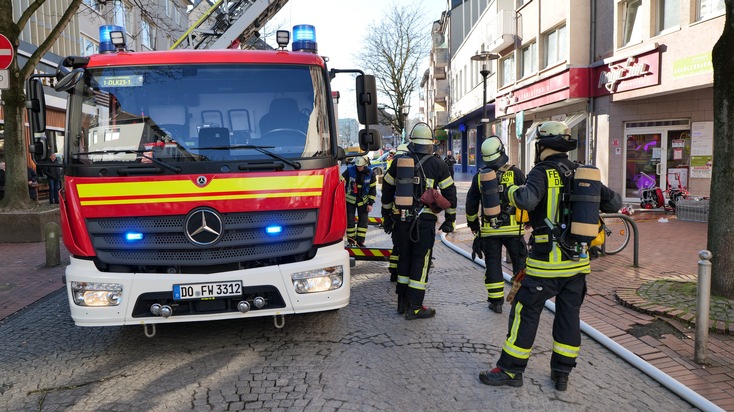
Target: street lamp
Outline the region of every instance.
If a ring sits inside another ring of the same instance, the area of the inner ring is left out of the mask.
[[[404,144],[406,140],[408,135],[407,126],[408,116],[410,112],[410,106],[409,104],[405,104],[403,105],[402,106],[402,113],[404,117],[404,121],[403,123],[404,127],[403,132],[403,142]]]
[[[489,120],[487,113],[487,77],[491,72],[489,68],[489,62],[500,58],[499,54],[483,51],[478,54],[471,57],[471,60],[476,61],[481,61],[482,63],[480,73],[483,79],[483,116],[480,122],[485,125],[485,129],[484,134],[486,138],[487,132],[487,127]]]

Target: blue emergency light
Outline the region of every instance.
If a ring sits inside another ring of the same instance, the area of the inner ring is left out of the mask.
[[[313,53],[317,53],[317,47],[315,31],[315,27],[312,25],[297,25],[293,27],[293,34],[292,51],[300,51]]]
[[[143,234],[139,232],[129,232],[125,234],[125,238],[128,242],[132,242],[139,241],[143,239]]]
[[[267,227],[266,228],[266,233],[273,235],[278,234],[282,232],[282,226],[278,225],[271,225]]]
[[[99,31],[100,36],[99,53],[106,53],[114,52],[118,49],[112,41],[110,33],[114,31],[124,33],[124,28],[120,26],[114,25],[103,25],[105,26],[100,26]]]

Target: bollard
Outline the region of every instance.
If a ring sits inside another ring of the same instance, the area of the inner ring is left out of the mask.
[[[710,297],[711,275],[711,263],[712,253],[706,249],[699,252],[697,291],[696,322],[694,358],[696,363],[703,364],[706,360],[707,353],[706,353],[709,328]]]
[[[60,255],[60,236],[59,225],[54,222],[48,222],[45,226],[45,236],[46,258],[46,267],[52,267],[59,266],[61,262]]]

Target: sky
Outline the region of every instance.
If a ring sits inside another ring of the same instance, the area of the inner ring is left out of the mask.
[[[369,25],[380,20],[391,8],[393,4],[400,5],[412,4],[417,0],[291,0],[265,25],[269,29],[285,29],[292,30],[293,25],[308,24],[315,26],[319,54],[329,58],[328,67],[343,69],[361,69],[367,71],[365,67],[358,67],[351,58],[358,50]],[[440,18],[442,12],[446,10],[446,0],[420,0],[421,7],[425,8],[424,15],[426,19],[425,30],[430,31],[432,22]],[[332,89],[341,92],[343,103],[345,97],[353,101],[354,85],[353,77],[343,74],[336,77],[332,83]],[[339,104],[340,117],[356,117],[353,105]],[[411,95],[411,117],[417,115],[419,103],[417,91]],[[428,60],[423,64],[417,79],[420,81],[423,71],[428,68]],[[266,39],[270,43],[272,39]]]

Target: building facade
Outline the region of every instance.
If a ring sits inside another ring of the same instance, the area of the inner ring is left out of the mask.
[[[488,134],[496,134],[505,141],[511,160],[528,172],[535,160],[534,135],[539,123],[548,120],[566,121],[579,141],[579,147],[569,154],[572,159],[600,167],[605,182],[631,203],[639,201],[639,189],[649,186],[685,188],[695,195],[709,196],[713,145],[713,72],[710,52],[722,32],[725,18],[723,0],[592,0],[469,0],[453,2],[446,28],[449,59],[447,77],[450,83],[446,128],[451,137],[450,148],[461,156],[460,172],[473,172],[482,165],[476,151]],[[492,60],[471,60],[481,54],[492,55]],[[489,126],[485,127],[480,120],[488,116]],[[486,99],[483,90],[485,80],[481,72],[486,73]]]

